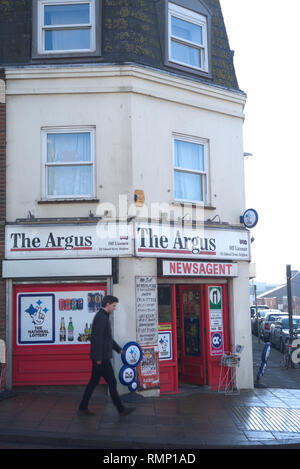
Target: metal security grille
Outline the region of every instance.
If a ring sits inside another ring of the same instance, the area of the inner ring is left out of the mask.
[[[258,407],[241,406],[232,408],[232,412],[244,429],[256,431],[270,431],[285,432],[300,433],[300,409],[265,407]]]

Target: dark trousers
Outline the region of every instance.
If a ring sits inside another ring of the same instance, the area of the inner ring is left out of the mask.
[[[80,404],[79,409],[83,410],[88,408],[88,404],[92,394],[95,388],[98,384],[102,376],[104,378],[109,387],[110,395],[114,405],[115,405],[119,412],[123,412],[124,407],[117,391],[117,384],[113,369],[110,360],[105,360],[99,365],[93,360],[92,364],[92,368],[91,377],[89,382],[86,388],[82,399]]]

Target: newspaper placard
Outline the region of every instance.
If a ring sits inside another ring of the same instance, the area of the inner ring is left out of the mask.
[[[158,337],[158,318],[157,295],[157,281],[156,277],[147,276],[143,277],[136,277],[136,310],[137,332],[137,342],[141,345],[157,345]]]

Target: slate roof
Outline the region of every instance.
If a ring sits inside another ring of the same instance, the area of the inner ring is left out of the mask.
[[[230,49],[219,0],[201,0],[208,8],[212,14],[212,24],[211,28],[212,38],[211,46],[212,68],[212,78],[203,78],[181,71],[175,70],[164,65],[162,54],[162,46],[160,42],[158,12],[155,6],[156,0],[102,0],[103,15],[102,32],[102,57],[96,57],[72,59],[76,63],[135,63],[152,67],[158,69],[162,69],[194,79],[211,83],[237,90],[239,89],[233,63],[233,53]],[[32,57],[32,0],[0,0],[0,66],[19,65],[32,65],[37,63]],[[62,63],[61,59],[39,60],[38,64],[45,63]]]

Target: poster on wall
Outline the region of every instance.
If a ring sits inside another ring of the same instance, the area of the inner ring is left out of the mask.
[[[55,295],[50,293],[45,294],[19,294],[18,299],[18,344],[32,344],[36,343],[43,344],[50,344],[55,342]]]
[[[137,368],[138,380],[140,388],[144,389],[159,388],[159,353],[157,347],[153,346],[147,347],[142,347],[143,353],[143,357],[140,363]]]
[[[158,343],[159,355],[159,359],[162,360],[171,360],[172,358],[172,331],[159,331]]]
[[[224,351],[223,321],[222,295],[222,287],[218,286],[213,286],[208,288],[209,302],[209,312],[210,334],[210,352],[211,356],[223,355]]]
[[[137,332],[137,342],[141,345],[156,345],[158,340],[158,314],[157,291],[157,281],[156,277],[149,276],[145,277],[136,277],[136,310]]]
[[[46,292],[19,293],[17,300],[17,345],[37,345],[46,344],[61,345],[84,344],[90,343],[90,338],[92,322],[95,314],[101,306],[103,297],[105,296],[105,288],[96,290],[66,290]]]

